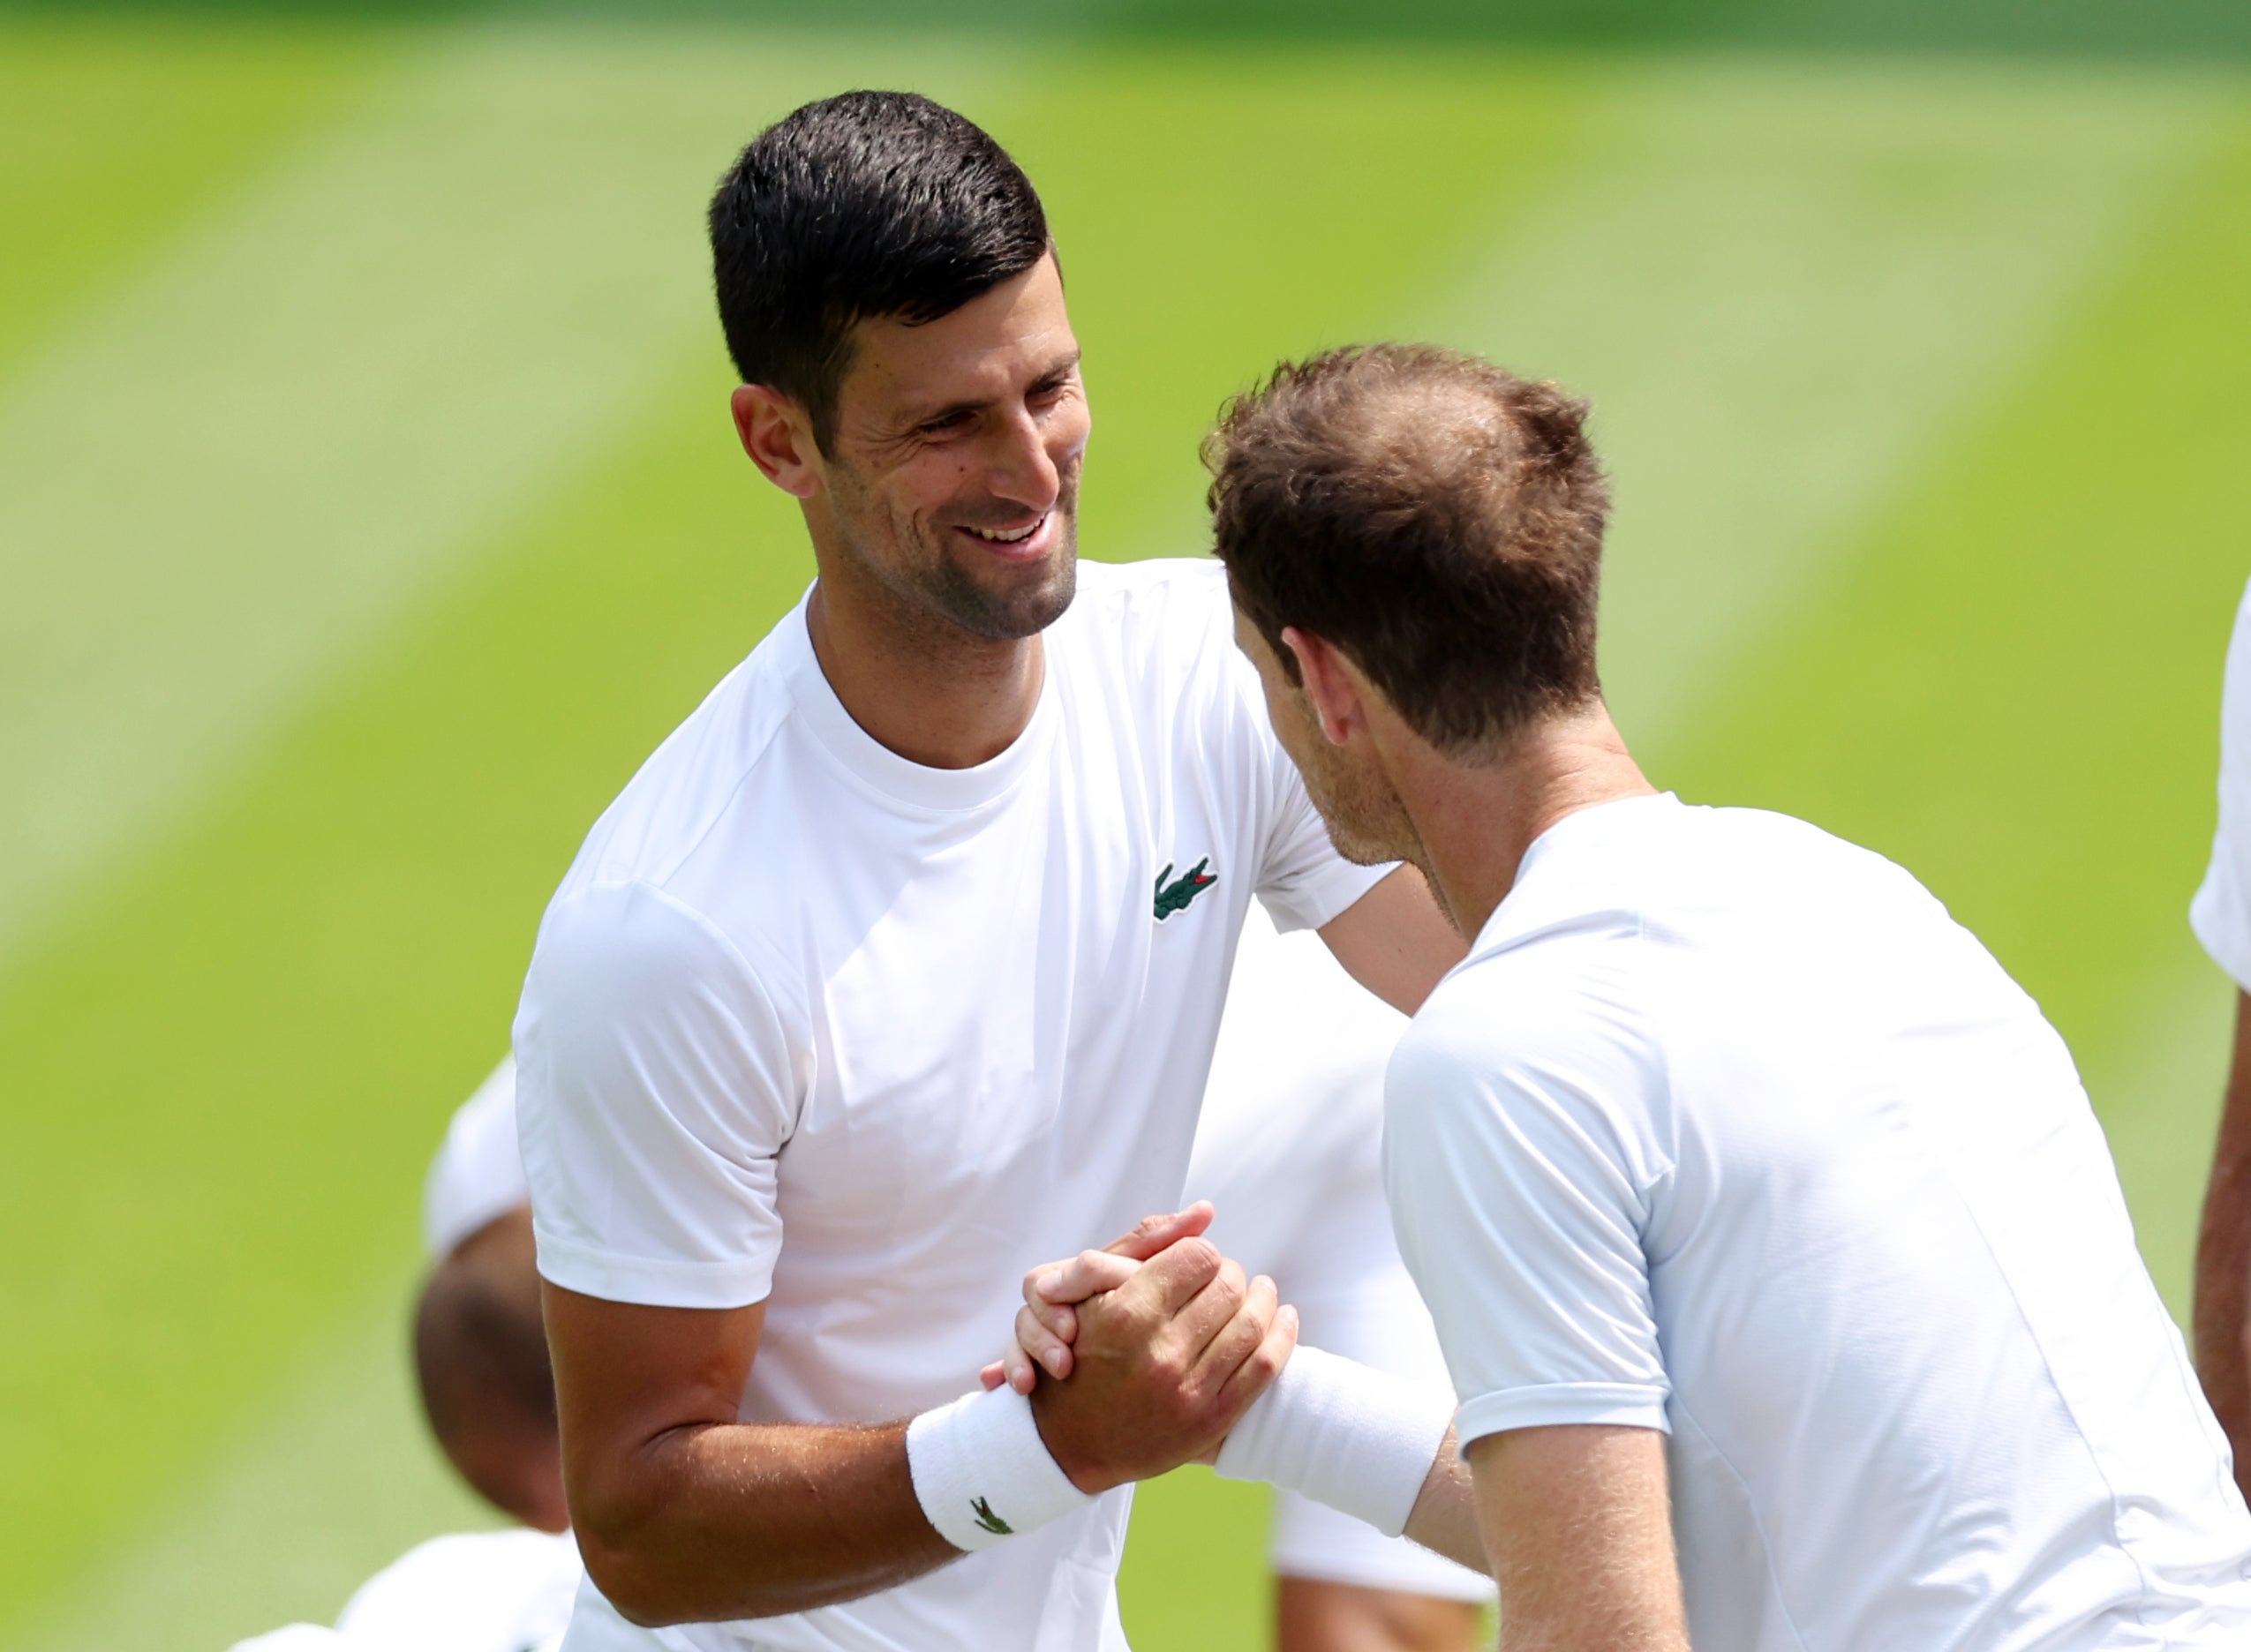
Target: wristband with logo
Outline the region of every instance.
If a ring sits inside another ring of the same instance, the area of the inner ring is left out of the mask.
[[[990,1391],[974,1393],[913,1418],[907,1429],[907,1446],[915,1496],[930,1524],[955,1547],[974,1553],[1089,1506],[1095,1498],[1075,1487],[1043,1445],[1028,1398],[1005,1384]]]

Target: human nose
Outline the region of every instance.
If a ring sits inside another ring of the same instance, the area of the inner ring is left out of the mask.
[[[995,495],[1043,513],[1052,507],[1060,494],[1063,468],[1084,441],[1084,433],[1059,428],[1056,420],[1037,418],[1030,409],[1020,409],[1007,422],[990,466],[988,485]]]

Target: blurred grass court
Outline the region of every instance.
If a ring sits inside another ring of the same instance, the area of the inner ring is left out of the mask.
[[[1138,4],[986,8],[275,4],[0,6],[0,1646],[33,1652],[208,1648],[296,1617],[328,1620],[354,1583],[422,1536],[486,1521],[425,1446],[407,1385],[403,1326],[421,1173],[448,1113],[501,1053],[536,917],[586,826],[654,743],[796,597],[811,570],[794,515],[734,452],[699,227],[710,183],[752,131],[807,98],[858,85],[909,86],[960,106],[1012,146],[1044,193],[1060,244],[1095,415],[1081,531],[1091,555],[1193,554],[1204,546],[1195,442],[1223,398],[1284,355],[1358,338],[1426,335],[1589,394],[1620,498],[1606,600],[1606,679],[1652,776],[1690,799],[1780,807],[1902,860],[1991,944],[2070,1038],[2112,1138],[2151,1266],[2179,1314],[2225,1058],[2231,993],[2185,927],[2209,837],[2220,667],[2251,529],[2251,11],[2234,0],[1879,0]],[[1263,1644],[1261,1499],[1196,1473],[1145,1489],[1123,1588],[1143,1652]]]

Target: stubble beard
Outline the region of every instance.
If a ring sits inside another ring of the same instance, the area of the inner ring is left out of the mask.
[[[1075,464],[1062,477],[1057,501],[1050,508],[1057,544],[1042,577],[1005,591],[990,590],[947,552],[945,527],[923,528],[892,513],[854,476],[839,492],[852,506],[848,514],[839,511],[837,527],[846,545],[864,571],[889,595],[905,626],[938,646],[967,635],[985,642],[1014,642],[1043,632],[1065,612],[1075,595],[1077,557],[1075,526],[1079,470]],[[889,559],[871,552],[852,518],[864,522],[872,517],[882,521],[884,533],[900,553]]]
[[[1321,817],[1334,847],[1347,861],[1372,867],[1416,859],[1420,840],[1400,798],[1380,770],[1354,764],[1327,740],[1300,701],[1295,739],[1288,742],[1309,796]]]

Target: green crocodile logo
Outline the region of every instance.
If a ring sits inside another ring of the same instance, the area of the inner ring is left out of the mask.
[[[1217,882],[1216,875],[1206,874],[1210,860],[1208,855],[1177,880],[1168,883],[1175,867],[1170,861],[1156,879],[1154,912],[1156,920],[1161,922],[1176,913],[1183,911],[1201,893]]]
[[[1003,1536],[1013,1535],[1013,1528],[1004,1520],[993,1512],[985,1498],[980,1497],[973,1499],[972,1506],[978,1525],[988,1532]]]

